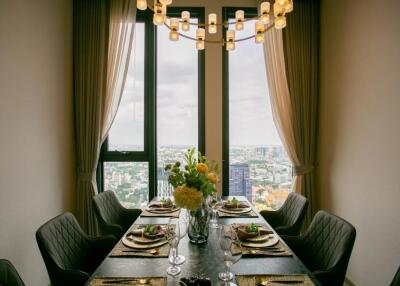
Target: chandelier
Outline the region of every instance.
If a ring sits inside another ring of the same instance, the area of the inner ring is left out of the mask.
[[[265,33],[273,28],[278,29],[283,29],[286,25],[286,14],[293,11],[293,0],[276,0],[272,8],[273,12],[271,12],[270,2],[262,2],[260,5],[260,15],[250,18],[245,18],[245,14],[243,10],[237,10],[235,13],[235,20],[231,22],[226,21],[222,23],[217,21],[217,14],[213,13],[209,14],[207,23],[194,23],[190,21],[190,12],[186,11],[182,11],[181,18],[167,17],[167,6],[172,4],[172,0],[154,0],[154,6],[148,6],[147,0],[137,0],[137,8],[140,10],[145,10],[148,8],[154,12],[153,19],[153,24],[159,26],[164,25],[170,30],[168,38],[172,41],[178,41],[180,37],[195,41],[197,50],[205,50],[205,43],[224,45],[229,52],[235,50],[235,43],[252,39],[258,44],[263,43],[265,39]],[[240,31],[244,29],[245,23],[252,20],[256,20],[254,27],[254,34],[243,38],[236,38],[236,31]],[[229,29],[229,25],[234,25],[235,29],[226,30],[226,37],[219,40],[210,40],[206,38],[206,28],[209,34],[216,34],[218,27]],[[192,37],[182,33],[179,31],[188,32],[191,26],[196,27],[196,37]]]

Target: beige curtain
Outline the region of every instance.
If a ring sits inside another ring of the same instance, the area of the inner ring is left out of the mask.
[[[272,110],[274,120],[284,146],[293,165],[293,173],[294,177],[293,190],[309,198],[310,205],[306,218],[306,225],[310,222],[313,214],[317,208],[313,176],[316,148],[315,144],[316,114],[317,83],[316,58],[318,54],[315,48],[318,43],[316,39],[306,34],[311,32],[310,20],[306,25],[303,11],[306,5],[308,10],[315,4],[313,0],[298,0],[293,13],[287,15],[288,25],[285,30],[285,46],[281,30],[272,29],[266,33],[264,48],[265,62]],[[316,28],[319,22],[312,21]],[[284,60],[289,53],[289,61]],[[295,18],[294,22],[291,17]],[[290,29],[290,33],[286,33]]]
[[[107,77],[107,85],[105,102],[104,107],[104,118],[102,128],[102,141],[104,141],[106,137],[114,119],[123,93],[129,65],[129,60],[131,55],[136,19],[136,1],[128,0],[112,0],[110,3],[110,19],[108,56]]]
[[[77,198],[77,216],[84,230],[91,235],[97,235],[97,227],[92,205],[92,198],[97,192],[96,171],[101,145],[108,132],[117,109],[124,86],[133,37],[135,15],[136,9],[132,9],[132,5],[136,5],[136,1],[126,0],[75,0],[74,5],[74,89],[75,109],[76,147],[78,171]]]

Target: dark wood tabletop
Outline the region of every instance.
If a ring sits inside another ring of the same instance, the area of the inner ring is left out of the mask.
[[[167,275],[166,270],[170,265],[167,258],[107,257],[96,270],[89,280],[89,281],[95,277],[168,277],[168,285],[178,285],[178,282],[181,277],[188,277],[194,274],[202,274],[210,278],[213,285],[218,285],[218,273],[223,271],[223,264],[216,259],[212,245],[216,242],[216,232],[210,227],[210,234],[208,242],[202,245],[195,245],[189,242],[187,235],[179,243],[179,253],[186,257],[185,263],[180,266],[182,270],[181,274],[175,277]],[[236,264],[232,266],[232,272],[236,274],[309,274],[312,278],[312,275],[303,263],[294,255],[290,257],[242,257]],[[240,223],[266,223],[262,216],[256,218],[229,218],[219,219],[219,223],[223,224]],[[166,224],[169,218],[148,217],[139,217],[134,224]],[[245,197],[236,197],[240,200],[247,201]],[[316,281],[315,285],[320,285]]]

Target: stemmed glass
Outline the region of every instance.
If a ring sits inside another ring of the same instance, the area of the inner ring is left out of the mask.
[[[211,207],[212,213],[211,211],[210,227],[213,228],[218,228],[218,210],[221,206],[222,203],[221,196],[216,193],[212,196],[210,198],[209,204]]]
[[[167,239],[170,246],[170,250],[168,259],[169,263],[173,266],[168,267],[167,270],[167,274],[172,276],[176,276],[177,275],[181,272],[181,268],[176,264],[177,252],[177,248],[179,241],[179,229],[178,231],[174,225],[174,224],[169,223],[166,228],[166,233],[165,235]]]
[[[176,252],[175,265],[180,265],[184,263],[186,259],[184,256],[179,254],[178,251],[178,247],[180,242],[182,238],[184,238],[187,233],[188,229],[188,220],[184,216],[179,219],[176,219],[170,218],[168,224],[172,226],[173,224],[175,227],[175,231],[177,235],[177,239]]]
[[[225,270],[217,275],[219,279],[225,282],[231,281],[235,275],[229,270],[231,266],[239,261],[242,256],[242,250],[240,241],[237,236],[236,231],[231,227],[226,233],[223,225],[219,225],[218,230],[218,240],[217,245],[215,250],[217,259],[224,264]],[[228,284],[231,286],[237,285],[231,282],[224,285]]]

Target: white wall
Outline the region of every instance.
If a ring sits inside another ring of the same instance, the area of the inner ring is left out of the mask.
[[[49,280],[35,240],[35,231],[42,223],[66,210],[73,210],[75,200],[74,193],[75,186],[73,140],[72,77],[72,0],[0,0],[0,220],[0,258],[8,258],[13,262],[27,285],[47,285]]]
[[[400,16],[400,1],[396,0],[372,1],[323,0],[321,10],[321,50],[319,144],[319,190],[321,194],[321,206],[346,219],[355,225],[358,234],[348,270],[348,278],[358,286],[388,285],[400,263],[400,122]]]

